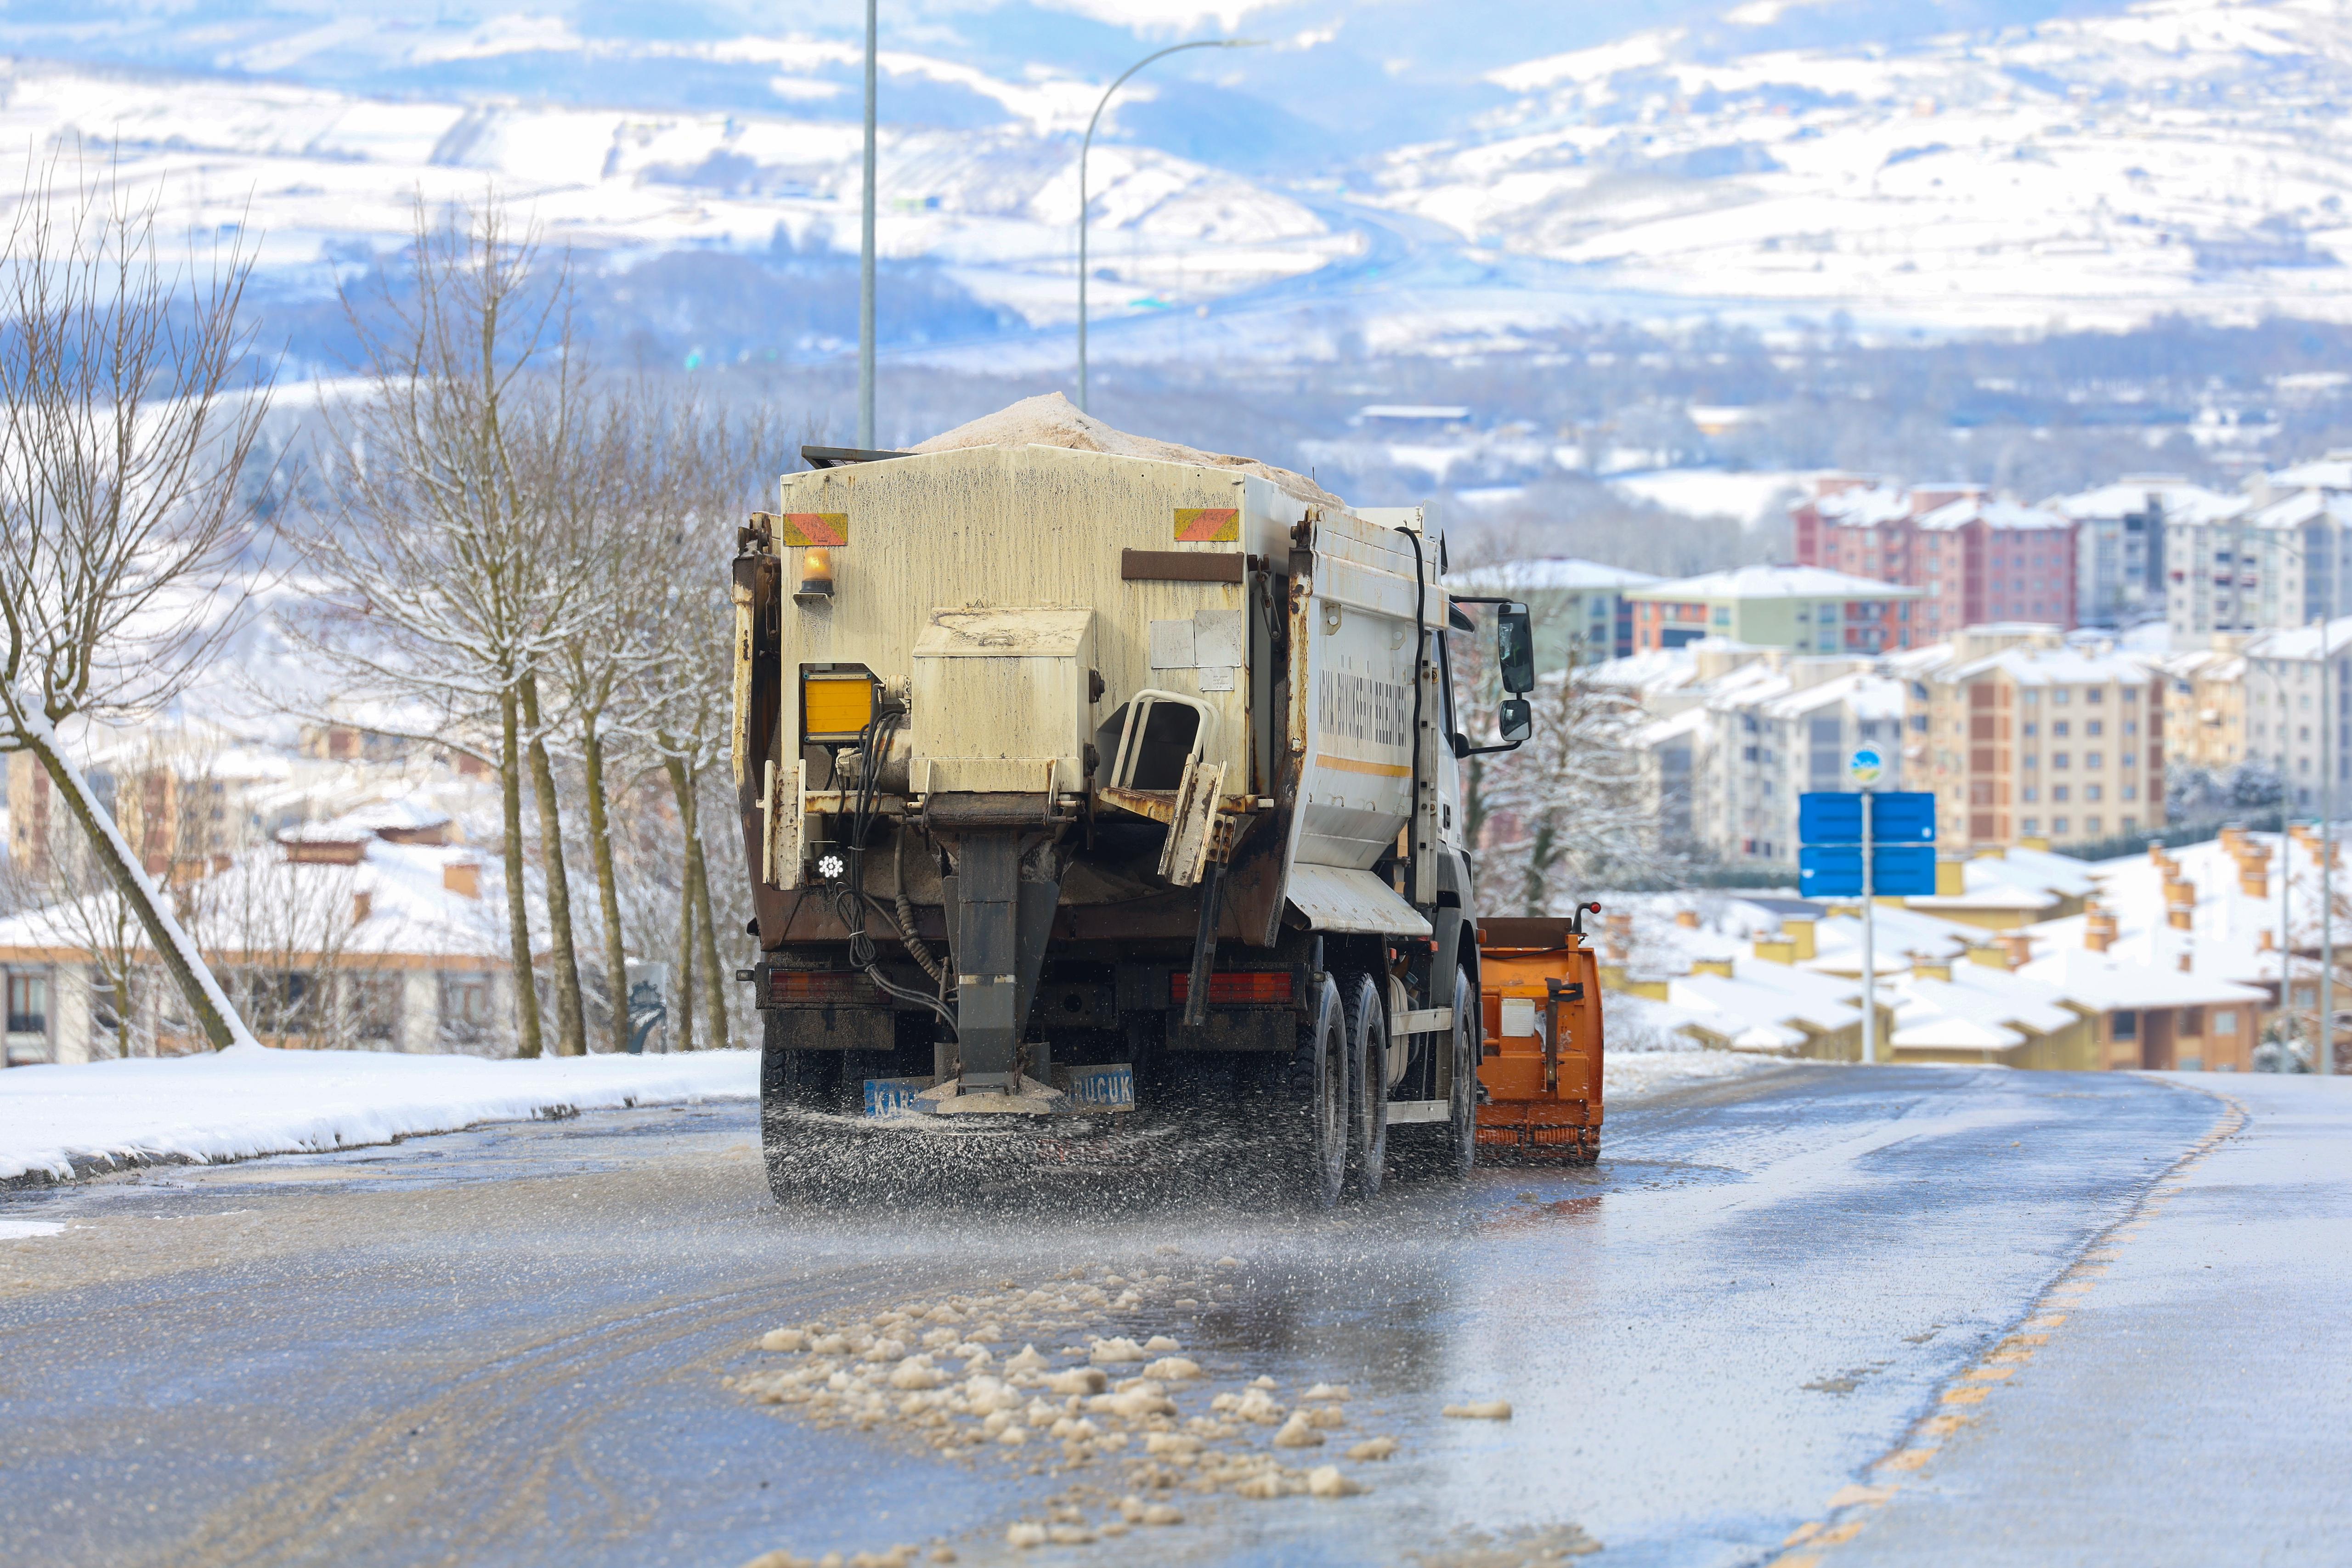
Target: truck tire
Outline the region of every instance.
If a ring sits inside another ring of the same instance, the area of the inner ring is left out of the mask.
[[[1327,1210],[1338,1205],[1346,1183],[1349,1138],[1347,1016],[1339,986],[1327,975],[1307,1019],[1298,1026],[1292,1056],[1274,1063],[1266,1129],[1273,1141],[1273,1160],[1286,1197],[1308,1209]]]
[[[1344,985],[1348,1068],[1349,1146],[1347,1184],[1355,1194],[1370,1199],[1381,1191],[1387,1160],[1387,1018],[1379,990],[1370,976],[1360,973],[1347,977]]]
[[[763,1162],[772,1195],[785,1203],[824,1198],[837,1185],[839,1141],[823,1121],[839,1093],[842,1053],[783,1049],[772,1015],[765,1021],[761,1075],[761,1141]]]
[[[1467,1176],[1475,1165],[1476,1146],[1477,1074],[1480,1052],[1479,993],[1466,970],[1458,975],[1453,1032],[1437,1037],[1436,1049],[1448,1054],[1452,1066],[1448,1120],[1441,1123],[1420,1123],[1398,1128],[1393,1135],[1398,1146],[1400,1169],[1417,1176],[1457,1181]]]
[[[1452,1087],[1443,1174],[1455,1180],[1468,1177],[1475,1164],[1479,1068],[1482,1056],[1483,1025],[1475,1023],[1481,1003],[1480,994],[1466,970],[1457,974],[1454,1024],[1448,1043],[1452,1055]]]

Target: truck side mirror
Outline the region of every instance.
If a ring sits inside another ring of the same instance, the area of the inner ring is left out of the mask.
[[[1531,733],[1532,722],[1530,703],[1523,698],[1514,697],[1502,701],[1498,710],[1498,726],[1503,742],[1507,747],[1515,747],[1525,742]]]
[[[1498,607],[1496,618],[1497,665],[1503,688],[1516,696],[1531,691],[1536,685],[1532,621],[1528,606],[1522,603],[1508,603]],[[1519,703],[1518,709],[1524,716],[1528,705]]]

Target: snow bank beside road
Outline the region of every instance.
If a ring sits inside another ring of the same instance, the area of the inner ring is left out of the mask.
[[[1693,1047],[1682,1050],[1649,1050],[1603,1054],[1604,1093],[1608,1098],[1636,1097],[1705,1080],[1744,1076],[1786,1063],[1787,1058]]]
[[[210,1161],[352,1147],[495,1121],[525,1120],[556,1107],[583,1111],[636,1105],[757,1099],[759,1054],[742,1049],[668,1056],[489,1060],[467,1057],[272,1049],[256,1046],[183,1058],[23,1068],[0,1072],[0,1183],[38,1173],[68,1180],[79,1168],[162,1160]]]

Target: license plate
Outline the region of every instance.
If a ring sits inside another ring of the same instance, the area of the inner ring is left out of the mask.
[[[923,1077],[865,1080],[863,1085],[865,1114],[870,1118],[918,1114],[916,1099],[933,1085],[931,1080]]]
[[[1132,1111],[1136,1107],[1134,1079],[1129,1064],[1070,1068],[1066,1092],[1075,1109],[1094,1111]]]

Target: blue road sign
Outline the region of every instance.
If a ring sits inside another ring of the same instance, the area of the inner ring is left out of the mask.
[[[1851,792],[1807,792],[1800,796],[1799,837],[1804,845],[1858,845],[1862,839],[1862,795]],[[1878,844],[1934,844],[1936,821],[1934,795],[1927,792],[1889,792],[1872,795],[1872,836]]]
[[[1801,846],[1799,887],[1801,895],[1809,898],[1857,897],[1864,895],[1864,852],[1859,845]],[[1935,852],[1932,846],[1911,844],[1879,844],[1873,852],[1873,893],[1876,896],[1928,896],[1935,892]]]
[[[1935,796],[1929,792],[1890,792],[1874,795],[1872,808],[1872,833],[1874,841],[1883,846],[1897,843],[1933,844],[1936,840]]]
[[[1857,897],[1862,892],[1863,859],[1860,846],[1818,846],[1810,844],[1800,847],[1800,895],[1807,898]]]
[[[1852,792],[1810,792],[1800,795],[1799,838],[1801,845],[1860,844],[1861,838],[1861,795]]]

